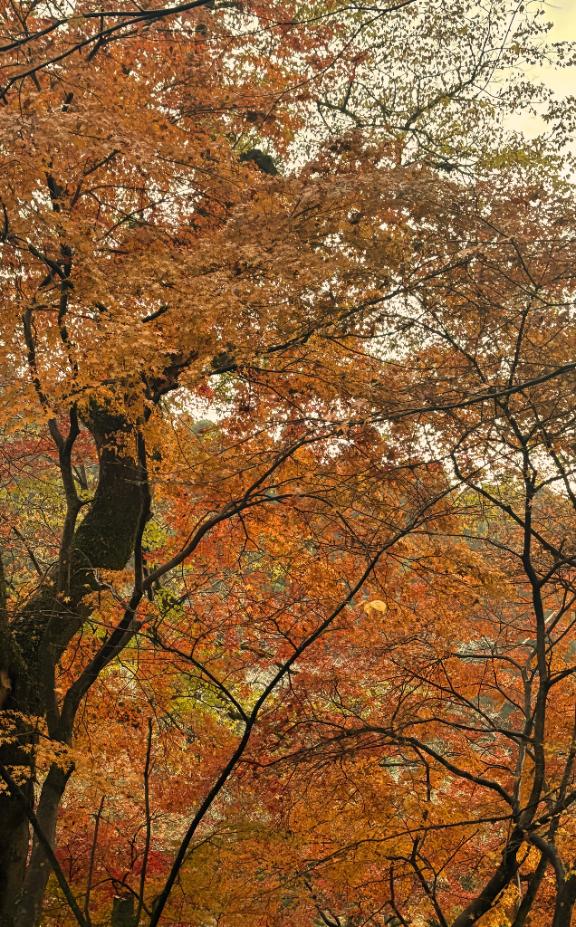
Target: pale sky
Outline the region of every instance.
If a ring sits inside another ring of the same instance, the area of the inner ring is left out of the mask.
[[[576,0],[556,0],[556,2],[551,2],[544,4],[551,21],[554,21],[554,37],[556,40],[567,39],[576,39]]]
[[[552,0],[543,4],[545,10],[550,21],[555,24],[550,36],[553,41],[569,40],[576,41],[576,0]],[[563,71],[550,72],[549,81],[554,88],[566,93],[576,93],[576,68],[571,68]]]
[[[547,0],[539,4],[545,9],[548,21],[553,22],[553,28],[547,37],[550,41],[558,41],[567,40],[576,42],[576,0]],[[562,69],[548,68],[540,68],[529,71],[528,75],[538,80],[544,79],[547,84],[560,95],[572,94],[576,95],[576,67]],[[538,118],[526,115],[515,117],[509,123],[512,127],[523,131],[530,136],[536,135],[546,127]]]

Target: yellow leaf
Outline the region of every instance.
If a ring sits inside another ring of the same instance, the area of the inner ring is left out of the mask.
[[[374,600],[364,604],[363,608],[366,613],[369,614],[372,612],[377,612],[383,614],[387,611],[387,605],[384,601],[380,600]]]

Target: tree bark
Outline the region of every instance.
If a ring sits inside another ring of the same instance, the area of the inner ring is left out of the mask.
[[[548,860],[543,856],[540,861],[528,884],[527,889],[521,901],[517,912],[511,927],[525,927],[526,922],[537,895],[540,886],[543,880],[548,864]]]
[[[111,927],[135,927],[136,923],[136,915],[134,909],[134,897],[131,895],[125,897],[121,896],[114,897],[112,910]]]
[[[572,920],[572,915],[576,901],[576,876],[571,875],[558,890],[552,924],[552,927],[570,927]]]
[[[517,853],[522,842],[522,836],[520,832],[514,831],[503,853],[502,860],[494,874],[488,881],[480,893],[452,923],[452,927],[472,927],[493,905],[500,892],[508,885],[518,869]]]
[[[99,457],[99,479],[96,493],[85,517],[72,536],[68,555],[69,573],[65,589],[57,589],[57,564],[24,609],[8,623],[5,606],[0,614],[0,671],[9,682],[9,693],[0,709],[0,723],[17,725],[18,741],[0,746],[0,763],[8,768],[23,767],[26,772],[23,788],[28,800],[32,799],[34,733],[21,719],[22,715],[46,718],[50,736],[67,743],[71,736],[71,722],[62,730],[54,687],[56,667],[67,646],[89,616],[86,595],[98,587],[97,569],[118,570],[124,567],[133,553],[142,512],[148,492],[136,450],[134,425],[121,416],[94,406],[83,422],[94,437]],[[4,927],[32,927],[37,923],[48,874],[43,848],[34,844],[27,868],[30,837],[28,821],[21,803],[4,789],[0,794],[0,924]],[[58,809],[68,776],[63,770],[53,768],[44,783],[38,813],[44,832],[53,843]]]
[[[0,717],[0,736],[3,742],[0,752],[0,762],[15,767],[28,765],[29,758],[19,745],[16,737],[19,726],[13,712],[16,708],[14,686],[14,680],[23,668],[21,656],[12,638],[8,624],[6,604],[6,586],[3,562],[0,558],[0,678],[1,682]],[[19,801],[9,794],[6,784],[0,783],[0,896],[7,911],[14,907],[25,872],[29,841],[29,826],[27,818],[23,815]],[[26,787],[26,795],[31,796],[31,782]],[[0,923],[2,923],[2,905],[0,901]]]
[[[28,927],[39,922],[45,890],[51,873],[50,864],[42,847],[35,837],[20,890],[14,904],[13,923],[14,927]],[[39,824],[52,845],[55,843],[56,825],[59,807],[71,770],[66,771],[53,764],[43,785],[41,795],[36,812]]]

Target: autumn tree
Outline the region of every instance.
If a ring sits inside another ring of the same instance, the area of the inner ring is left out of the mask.
[[[193,889],[176,902],[171,888],[189,864],[199,828],[217,820],[216,800],[243,763],[266,763],[276,711],[290,712],[298,682],[333,684],[343,630],[360,635],[349,610],[368,581],[429,532],[475,531],[483,491],[501,500],[498,530],[512,559],[520,542],[507,536],[504,516],[511,517],[538,561],[521,560],[530,589],[546,578],[559,602],[558,575],[571,565],[566,541],[534,531],[515,507],[528,484],[498,473],[493,458],[511,439],[497,431],[504,416],[522,461],[526,408],[554,435],[557,391],[571,385],[570,339],[544,347],[530,333],[546,306],[555,332],[571,290],[573,204],[557,173],[558,149],[539,140],[531,150],[503,128],[501,115],[543,96],[520,77],[501,86],[502,73],[537,54],[543,26],[518,6],[404,2],[367,8],[325,4],[307,14],[289,4],[189,4],[168,8],[6,4],[2,10],[3,108],[0,127],[2,288],[3,571],[1,581],[0,918],[7,927],[28,927],[67,909],[80,925],[113,916],[156,925],[171,904],[196,923]],[[527,828],[546,844],[547,870],[565,797],[543,813],[550,789],[569,791],[570,765],[544,772],[545,711],[524,717],[536,770],[525,808],[522,775],[504,860],[469,905],[448,907],[457,925],[476,922],[516,874]],[[550,682],[543,669],[546,613],[533,611],[538,633],[534,698],[541,707]],[[558,911],[573,903],[569,862],[556,864]],[[97,822],[83,843],[69,818],[74,806]],[[302,884],[314,911],[326,910],[309,876]],[[466,546],[451,554],[445,541],[448,573],[469,556]],[[57,836],[58,818],[69,782],[72,795]],[[551,488],[543,517],[563,504]],[[131,745],[119,769],[118,742]],[[155,829],[155,810],[172,824]],[[450,326],[456,319],[465,335],[462,344]],[[493,789],[504,802],[509,780]],[[529,883],[535,898],[544,874]],[[524,647],[504,635],[502,647]],[[121,843],[130,831],[132,857]],[[429,672],[413,657],[413,673]],[[436,914],[445,902],[432,893]]]
[[[325,641],[323,673],[316,658],[301,669],[307,674],[270,716],[260,755],[253,756],[245,787],[250,795],[252,778],[282,783],[281,798],[267,804],[295,858],[273,862],[263,893],[299,874],[300,901],[310,912],[319,906],[328,923],[417,923],[421,920],[457,927],[473,924],[570,924],[574,905],[573,859],[574,745],[574,612],[573,385],[571,313],[572,245],[555,210],[547,216],[543,201],[517,200],[514,216],[492,201],[491,215],[479,210],[472,263],[412,300],[411,319],[424,346],[421,356],[428,374],[427,388],[443,389],[447,409],[425,414],[393,436],[428,444],[453,474],[455,493],[449,516],[417,527],[376,570],[366,588],[367,602],[337,647]],[[558,230],[545,241],[522,238],[532,228],[537,209],[543,227]],[[464,399],[484,389],[492,393],[491,407]],[[334,814],[325,812],[328,793]],[[470,235],[473,216],[464,217]]]

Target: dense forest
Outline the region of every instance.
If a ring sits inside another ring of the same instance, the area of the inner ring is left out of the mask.
[[[0,0],[0,927],[570,927],[576,902],[576,211],[573,156],[576,100],[553,93],[543,71],[575,67],[576,54],[568,42],[552,42],[544,5],[507,0],[194,0],[171,6],[153,0]]]

